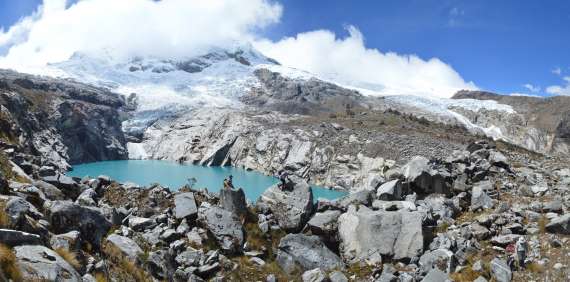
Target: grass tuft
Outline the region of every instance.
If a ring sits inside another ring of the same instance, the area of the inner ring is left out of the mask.
[[[6,202],[0,200],[0,228],[9,228],[11,224],[10,218],[8,214],[6,212]]]
[[[57,254],[58,254],[66,261],[76,270],[80,270],[82,267],[82,265],[77,257],[77,254],[68,250],[64,248],[58,248],[54,250]]]
[[[16,257],[12,250],[8,247],[4,245],[0,244],[0,269],[7,279],[14,281],[22,281],[22,275],[17,265]]]

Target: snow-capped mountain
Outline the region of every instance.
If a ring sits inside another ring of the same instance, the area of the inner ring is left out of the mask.
[[[213,48],[199,56],[188,58],[171,58],[137,57],[125,59],[117,59],[110,55],[91,56],[86,54],[76,54],[67,61],[50,65],[50,73],[107,88],[131,98],[137,103],[135,115],[124,123],[124,129],[128,132],[144,133],[148,126],[161,119],[172,118],[199,108],[224,108],[239,109],[245,106],[243,98],[263,86],[255,71],[264,69],[296,82],[299,86],[309,82],[334,85],[362,95],[375,108],[378,104],[436,122],[461,125],[474,133],[484,134],[495,139],[501,139],[533,149],[541,149],[545,141],[529,140],[528,132],[518,127],[515,131],[510,124],[513,120],[518,122],[522,117],[510,106],[491,101],[484,101],[469,99],[449,99],[404,95],[382,96],[378,85],[369,85],[332,76],[323,77],[302,70],[286,67],[260,53],[248,44],[237,44],[230,48]]]

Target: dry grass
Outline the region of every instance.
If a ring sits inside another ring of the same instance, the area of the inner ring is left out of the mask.
[[[6,202],[0,200],[0,228],[7,228],[11,225],[10,218],[6,212],[5,210],[6,206]]]
[[[106,276],[102,273],[96,273],[94,276],[94,277],[97,282],[107,282],[107,280]]]
[[[545,215],[541,215],[540,219],[538,221],[538,227],[540,234],[544,235],[546,232],[546,226],[548,223],[549,222],[547,217]]]
[[[114,247],[110,245],[105,245],[103,249],[108,258],[109,266],[109,274],[110,274],[119,281],[127,281],[148,282],[152,282],[151,276],[142,268],[135,262],[124,256],[121,251]]]
[[[545,267],[542,265],[533,262],[526,265],[526,270],[533,273],[542,273],[545,271]]]
[[[58,254],[74,268],[74,269],[79,270],[82,268],[82,265],[77,257],[77,254],[66,249],[62,248],[58,248],[54,250],[57,254]]]
[[[354,275],[355,276],[357,281],[363,280],[367,279],[372,276],[374,270],[373,266],[368,265],[364,263],[355,263],[347,267],[346,272],[349,274],[346,276],[350,276]]]
[[[22,275],[17,265],[16,257],[11,249],[4,245],[0,244],[0,269],[7,279],[10,279],[14,281],[22,281]]]
[[[471,267],[466,267],[466,268],[460,271],[461,272],[456,272],[451,274],[450,277],[454,282],[471,282],[478,278],[481,274],[481,273],[474,271],[473,271]]]
[[[268,275],[273,274],[277,279],[277,281],[301,281],[301,272],[297,271],[289,275],[284,272],[273,259],[272,261],[267,260],[265,266],[259,266],[250,262],[249,257],[243,256],[238,258],[234,258],[233,261],[238,265],[237,269],[227,274],[229,281],[240,281],[244,282],[255,281],[265,281]]]

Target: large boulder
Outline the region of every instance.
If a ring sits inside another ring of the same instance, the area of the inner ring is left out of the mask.
[[[423,273],[428,273],[431,269],[436,268],[446,273],[451,273],[454,271],[457,264],[454,253],[449,250],[445,249],[437,249],[425,253],[420,257],[419,264],[420,268]]]
[[[83,239],[87,241],[96,247],[100,247],[102,239],[108,232],[112,225],[105,217],[100,210],[101,209],[90,207],[84,207],[68,201],[53,201],[45,204],[45,209],[47,218],[50,223],[52,231],[56,234],[60,234],[76,230],[80,232]]]
[[[24,245],[41,245],[42,243],[41,237],[38,235],[15,230],[5,229],[0,229],[0,242],[5,245],[11,246],[11,247],[15,246]]]
[[[33,185],[38,188],[43,192],[47,199],[52,200],[63,200],[65,199],[65,195],[55,186],[51,184],[44,181],[38,180],[33,182]]]
[[[290,176],[290,181],[285,189],[281,189],[276,185],[272,186],[263,193],[257,201],[257,205],[261,210],[268,209],[273,213],[280,227],[286,231],[291,232],[296,232],[302,229],[311,216],[313,209],[313,195],[312,190],[306,181],[296,176]]]
[[[347,263],[366,262],[374,263],[378,261],[380,256],[385,256],[392,257],[397,260],[403,259],[407,259],[418,256],[423,252],[423,244],[422,221],[425,215],[420,212],[405,212],[373,211],[365,207],[359,207],[351,206],[348,211],[340,216],[338,220],[339,224],[339,235],[341,243],[341,254]]]
[[[449,175],[445,172],[434,169],[430,166],[428,159],[420,156],[415,156],[404,166],[402,168],[402,173],[407,182],[411,185],[411,188],[419,194],[431,194],[433,193],[450,195],[452,186]]]
[[[473,186],[471,196],[471,210],[486,209],[491,209],[494,205],[494,200],[488,195],[486,191],[492,190],[492,186],[491,182],[487,181],[483,181],[478,183]]]
[[[43,246],[37,245],[27,245],[25,246],[19,246],[14,248],[14,252],[17,260],[18,267],[22,274],[24,281],[71,281],[75,282],[82,281],[81,277],[73,267],[64,259],[55,252]]]
[[[193,193],[189,192],[185,193],[180,193],[175,195],[174,198],[175,209],[174,210],[175,217],[178,219],[182,219],[188,217],[195,217],[197,215],[198,211]]]
[[[232,189],[222,189],[220,192],[220,206],[225,209],[233,212],[241,216],[247,214],[247,205],[244,190],[240,188],[236,190]]]
[[[303,234],[289,234],[281,239],[278,249],[277,257],[276,259],[279,266],[287,273],[292,273],[296,270],[306,271],[318,268],[328,271],[335,269],[343,268],[343,264],[341,260],[336,254],[326,247],[324,243],[320,240],[318,236],[310,236]]]
[[[211,206],[204,202],[200,207],[198,213],[198,220],[213,234],[221,249],[229,253],[233,253],[240,252],[244,241],[244,235],[243,226],[237,215],[218,206]]]
[[[5,206],[5,213],[9,216],[11,225],[16,228],[21,228],[24,223],[26,216],[28,216],[36,220],[42,218],[43,216],[33,205],[22,198],[18,197],[11,197],[7,202]]]
[[[380,200],[389,201],[398,200],[402,200],[405,195],[404,194],[404,190],[401,181],[397,179],[385,183],[380,186],[377,191],[377,198]]]
[[[512,272],[506,261],[503,260],[498,258],[494,258],[491,262],[490,266],[491,270],[491,275],[494,280],[498,282],[507,282],[511,281],[512,277]]]
[[[555,218],[550,221],[546,226],[546,230],[551,233],[556,233],[561,234],[570,235],[570,213]]]
[[[321,236],[325,238],[329,241],[336,241],[336,236],[338,228],[338,218],[341,214],[341,212],[337,210],[330,210],[322,212],[316,213],[307,224],[313,234]]]
[[[70,232],[62,234],[57,235],[53,235],[51,239],[50,240],[50,244],[52,249],[62,249],[76,251],[74,250],[79,250],[81,246],[80,236],[80,232],[76,231],[70,231]]]
[[[81,193],[78,197],[75,202],[80,205],[85,206],[97,206],[97,200],[96,202],[97,195],[95,191],[96,190],[89,188],[91,189],[87,189]]]
[[[104,249],[106,254],[110,256],[121,256],[130,260],[130,261],[134,261],[138,260],[140,256],[143,252],[139,245],[130,238],[114,234],[110,234],[106,239]]]
[[[372,202],[374,194],[374,190],[370,190],[365,189],[358,191],[344,196],[334,201],[336,203],[341,207],[345,208],[351,205],[361,205],[370,206]]]

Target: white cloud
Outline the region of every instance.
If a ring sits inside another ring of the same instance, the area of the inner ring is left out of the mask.
[[[557,67],[553,69],[552,72],[552,73],[560,76],[562,73],[562,71],[560,67]]]
[[[165,0],[161,1],[143,0],[83,0],[67,7],[66,0],[45,0],[37,12],[25,18],[5,31],[0,31],[0,47],[9,48],[6,57],[0,57],[0,67],[18,67],[39,65],[66,60],[76,51],[87,52],[97,52],[104,50],[118,56],[150,55],[189,56],[212,45],[222,46],[236,40],[251,38],[255,30],[279,21],[282,11],[281,5],[265,0]]]
[[[458,73],[450,66],[436,58],[424,60],[415,55],[402,55],[391,52],[383,53],[376,49],[366,48],[363,35],[353,26],[348,27],[349,36],[339,39],[333,32],[326,30],[319,30],[299,34],[295,37],[285,38],[277,42],[266,40],[257,41],[254,45],[264,53],[285,65],[309,71],[327,77],[338,77],[350,84],[365,84],[369,87],[374,84],[379,93],[395,95],[402,94],[410,94],[440,97],[450,97],[457,91],[463,89],[476,89],[474,83],[464,81]]]
[[[24,72],[49,63],[67,60],[74,52],[94,53],[103,51],[116,56],[132,56],[187,57],[201,53],[211,46],[221,46],[238,41],[250,41],[265,54],[278,60],[284,65],[301,69],[323,76],[332,77],[351,86],[372,89],[381,94],[410,94],[426,96],[449,97],[460,89],[476,89],[474,83],[465,81],[451,66],[436,58],[426,60],[414,55],[404,55],[367,48],[362,34],[355,27],[348,27],[349,36],[339,39],[332,31],[320,30],[303,33],[275,42],[259,37],[260,29],[279,22],[282,12],[282,6],[274,0],[119,0],[82,0],[71,5],[64,0],[44,0],[43,4],[37,11],[6,30],[0,30],[0,50],[8,50],[4,57],[0,56],[0,68],[13,68]],[[463,11],[458,10],[450,12],[456,16],[463,15]]]
[[[546,92],[550,94],[557,95],[563,95],[570,96],[570,76],[567,76],[563,78],[565,84],[563,85],[553,85],[546,88]]]
[[[529,90],[529,91],[533,93],[537,93],[541,91],[541,87],[532,85],[527,83],[528,84],[524,84],[523,87]]]

